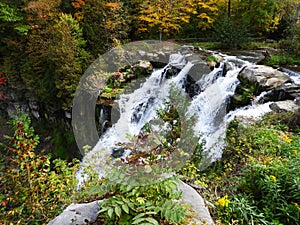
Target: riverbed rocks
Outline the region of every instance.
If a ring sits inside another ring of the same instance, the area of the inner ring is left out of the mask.
[[[293,100],[299,107],[300,105],[300,86],[299,84],[287,83],[266,93],[262,98],[263,103],[264,102],[271,101],[276,101]]]
[[[264,96],[260,99],[265,100],[274,101],[285,100],[289,99],[290,100],[297,98],[298,93],[292,93],[294,89],[299,89],[299,85],[294,84],[291,78],[287,74],[268,66],[262,65],[253,65],[246,65],[241,71],[238,76],[240,83],[236,89],[234,95],[232,96],[228,110],[231,110],[239,107],[248,105],[254,98],[264,92],[265,92]]]
[[[274,112],[280,113],[281,112],[295,112],[297,111],[299,107],[296,103],[295,101],[290,100],[286,100],[284,101],[280,101],[271,103],[269,106],[270,109]]]

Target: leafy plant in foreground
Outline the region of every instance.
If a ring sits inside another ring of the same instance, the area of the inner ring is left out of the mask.
[[[108,224],[159,224],[163,221],[168,221],[177,224],[181,224],[186,214],[187,207],[177,202],[180,199],[181,195],[177,188],[174,178],[171,178],[158,183],[146,186],[135,186],[116,184],[109,181],[105,184],[107,193],[110,193],[111,197],[101,202],[100,218]]]

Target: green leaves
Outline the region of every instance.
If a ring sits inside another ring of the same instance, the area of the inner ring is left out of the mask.
[[[23,17],[19,15],[19,13],[17,9],[13,8],[6,4],[0,2],[0,20],[4,21],[5,22],[13,22],[22,21],[23,19]]]
[[[122,210],[126,213],[128,214],[129,213],[129,209],[128,205],[124,204],[122,206]]]
[[[186,207],[177,201],[180,197],[180,193],[175,193],[177,186],[171,178],[160,183],[144,186],[139,186],[127,188],[121,184],[115,185],[110,185],[108,180],[106,184],[110,193],[114,193],[114,195],[107,199],[103,200],[100,204],[102,208],[99,212],[99,217],[107,221],[120,221],[120,224],[146,224],[157,225],[161,219],[175,223],[180,223],[185,216]]]
[[[218,207],[217,213],[220,220],[225,224],[229,223],[234,220],[241,224],[297,224],[300,219],[300,212],[298,202],[300,202],[300,169],[299,165],[300,161],[300,155],[298,151],[300,144],[300,137],[296,127],[299,116],[298,112],[295,113],[276,113],[265,115],[262,121],[258,121],[250,126],[244,126],[235,121],[230,124],[227,133],[227,145],[220,163],[205,173],[209,173],[209,178],[207,182],[214,186],[218,186],[222,189],[220,196],[228,194],[230,201],[227,207]]]
[[[156,225],[160,224],[158,222],[158,221],[153,218],[149,217],[145,217],[147,218],[134,218],[132,224],[138,224],[138,225],[142,224],[147,225],[145,224]]]
[[[114,209],[116,215],[119,217],[121,216],[121,210],[120,206],[116,206]]]
[[[30,30],[30,26],[28,25],[17,25],[17,26],[13,28],[16,30],[21,34],[27,35],[29,30]]]

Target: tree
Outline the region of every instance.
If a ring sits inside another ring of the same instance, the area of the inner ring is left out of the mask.
[[[60,105],[58,101],[56,101],[55,96],[57,91],[51,77],[54,67],[49,66],[48,49],[53,40],[53,27],[58,16],[59,15],[61,0],[38,0],[36,1],[25,1],[26,5],[22,8],[26,15],[26,21],[30,26],[31,28],[26,38],[26,42],[22,51],[23,58],[21,59],[19,73],[22,80],[25,84],[26,89],[26,98],[36,100],[41,103],[41,107],[52,113],[60,110]]]
[[[198,23],[198,27],[200,30],[204,30],[204,31],[212,27],[218,16],[219,14],[220,16],[220,10],[225,1],[226,0],[210,0],[206,1],[195,1],[195,5],[197,12],[197,18],[199,19]]]
[[[201,30],[205,30],[210,27],[214,21],[214,17],[218,14],[218,6],[221,1],[213,0],[202,1],[192,0],[183,1],[179,0],[152,0],[142,1],[136,0],[139,4],[139,11],[136,16],[138,23],[138,32],[148,32],[153,29],[159,32],[160,36],[160,41],[162,38],[162,34],[170,34],[173,32],[177,32],[185,26],[190,23],[192,18],[193,23],[196,23],[196,28],[199,28]]]
[[[297,23],[299,19],[300,3],[298,0],[284,0],[283,2],[282,0],[279,9],[277,10],[277,14],[278,14],[280,18],[278,34],[277,35],[281,38],[288,38],[293,39],[294,35],[295,36],[299,29],[299,25]]]
[[[89,57],[88,53],[83,48],[86,42],[83,38],[82,31],[78,23],[71,15],[67,14],[61,14],[55,25],[54,25],[52,34],[53,36],[53,40],[49,47],[48,54],[48,59],[50,60],[50,64],[53,69],[53,73],[47,79],[53,80],[55,87],[57,91],[56,96],[58,98],[61,105],[62,109],[67,110],[71,108],[72,101],[78,84],[81,76],[84,72],[88,65],[88,61]]]
[[[6,49],[8,40],[8,36],[9,37],[15,38],[19,34],[27,34],[28,31],[30,27],[26,25],[23,24],[24,20],[24,18],[21,11],[17,8],[8,4],[0,2],[0,51],[2,55]]]
[[[84,36],[87,41],[87,48],[96,56],[100,53],[106,52],[109,48],[113,47],[116,42],[122,42],[126,39],[128,35],[129,25],[129,17],[128,13],[126,9],[121,1],[92,0],[85,3],[82,8],[83,15],[82,24]]]
[[[263,1],[259,0],[248,0],[236,1],[231,0],[231,18],[238,23],[240,22],[248,25],[250,32],[254,35],[258,36],[262,36],[267,34],[272,31],[273,31],[277,28],[280,18],[277,11],[280,6],[280,1],[274,0],[267,0]]]
[[[149,27],[154,28],[159,31],[161,41],[162,37],[162,33],[166,33],[166,34],[171,32],[178,31],[184,23],[188,23],[190,18],[190,14],[197,12],[193,10],[192,4],[193,6],[193,1],[190,0],[186,1],[177,0],[173,1],[167,0],[148,0],[146,1],[139,1],[139,12],[137,16],[137,19],[139,23],[138,26],[139,31],[142,32],[148,31]]]

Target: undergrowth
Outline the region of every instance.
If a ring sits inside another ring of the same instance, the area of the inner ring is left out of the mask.
[[[217,224],[266,224],[279,225],[300,224],[300,154],[299,150],[300,142],[300,131],[299,126],[300,116],[300,112],[290,113],[270,114],[265,116],[262,120],[250,125],[243,125],[234,120],[229,126],[226,139],[227,145],[223,153],[223,158],[204,171],[200,172],[194,167],[190,165],[182,171],[193,183],[199,185],[202,195],[207,199],[210,210]]]
[[[10,145],[0,145],[2,156],[0,160],[0,211],[0,224],[43,224],[57,215],[67,206],[72,202],[74,191],[76,186],[75,173],[79,165],[76,159],[71,163],[58,159],[52,161],[50,155],[46,155],[36,154],[35,150],[39,142],[39,136],[35,134],[29,118],[25,114],[21,114],[17,118],[12,120],[11,124],[14,130],[14,134],[12,137],[6,136]]]

